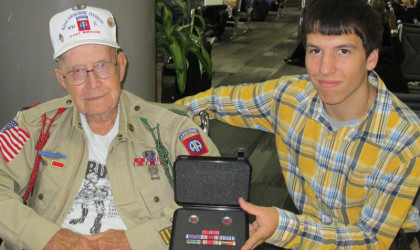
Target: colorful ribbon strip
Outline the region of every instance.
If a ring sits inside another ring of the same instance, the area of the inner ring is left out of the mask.
[[[202,230],[202,234],[207,235],[219,235],[220,232],[217,230]]]
[[[223,245],[232,246],[236,246],[236,241],[230,241],[212,240],[201,240],[191,239],[187,239],[186,242],[187,244],[204,245]]]
[[[187,234],[186,237],[186,239],[190,239],[211,240],[216,240],[231,241],[235,241],[236,239],[236,237],[234,236],[216,235],[209,235],[191,234]]]
[[[141,157],[143,158],[134,158],[134,165],[137,166],[143,166],[156,165],[160,165],[163,163],[156,158],[150,158],[152,157],[145,158]]]

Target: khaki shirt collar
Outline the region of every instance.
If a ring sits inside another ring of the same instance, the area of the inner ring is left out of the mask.
[[[119,113],[120,111],[119,120],[119,128],[117,136],[117,140],[121,141],[125,141],[127,140],[139,142],[144,142],[144,138],[140,132],[140,118],[141,102],[138,100],[130,100],[125,91],[123,89],[120,96],[120,102]],[[83,130],[79,111],[72,103],[71,107],[73,108],[72,121],[72,126],[77,129]],[[70,103],[72,102],[70,98]]]

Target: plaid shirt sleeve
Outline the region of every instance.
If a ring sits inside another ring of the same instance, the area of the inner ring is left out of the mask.
[[[272,98],[274,89],[280,80],[273,80],[268,82],[253,84],[246,84],[231,86],[227,86],[216,88],[212,88],[206,91],[193,96],[187,97],[177,101],[176,104],[183,104],[192,107],[195,115],[202,111],[206,110],[211,117],[225,122],[231,125],[241,127],[245,127],[262,130],[268,132],[273,132],[272,109],[275,102]]]

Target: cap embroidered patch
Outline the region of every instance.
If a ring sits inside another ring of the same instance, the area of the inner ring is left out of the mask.
[[[185,146],[188,151],[190,155],[194,155],[197,156],[202,155],[209,152],[208,151],[208,150],[202,139],[201,135],[199,134],[197,134],[193,136],[187,138],[182,141],[183,145]]]
[[[90,30],[90,26],[89,21],[87,16],[83,16],[82,19],[77,20],[78,29],[79,31],[83,31]]]
[[[169,245],[171,237],[172,226],[165,228],[159,231],[159,233],[161,236],[166,245]]]
[[[6,163],[7,163],[14,159],[23,147],[25,143],[31,136],[24,130],[19,127],[17,121],[10,121],[5,127],[0,130],[0,150]]]

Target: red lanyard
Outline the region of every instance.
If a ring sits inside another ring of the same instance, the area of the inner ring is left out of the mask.
[[[35,147],[37,151],[37,153],[32,173],[30,181],[27,189],[23,197],[23,202],[26,204],[28,198],[31,193],[36,182],[39,170],[40,163],[42,158],[38,151],[42,150],[50,136],[49,131],[51,127],[52,123],[53,123],[57,116],[65,110],[65,108],[59,108],[55,115],[51,118],[47,118],[45,113],[44,115],[43,113],[42,119],[41,130],[38,141]],[[47,128],[45,129],[46,124]],[[47,124],[48,121],[48,126]]]

